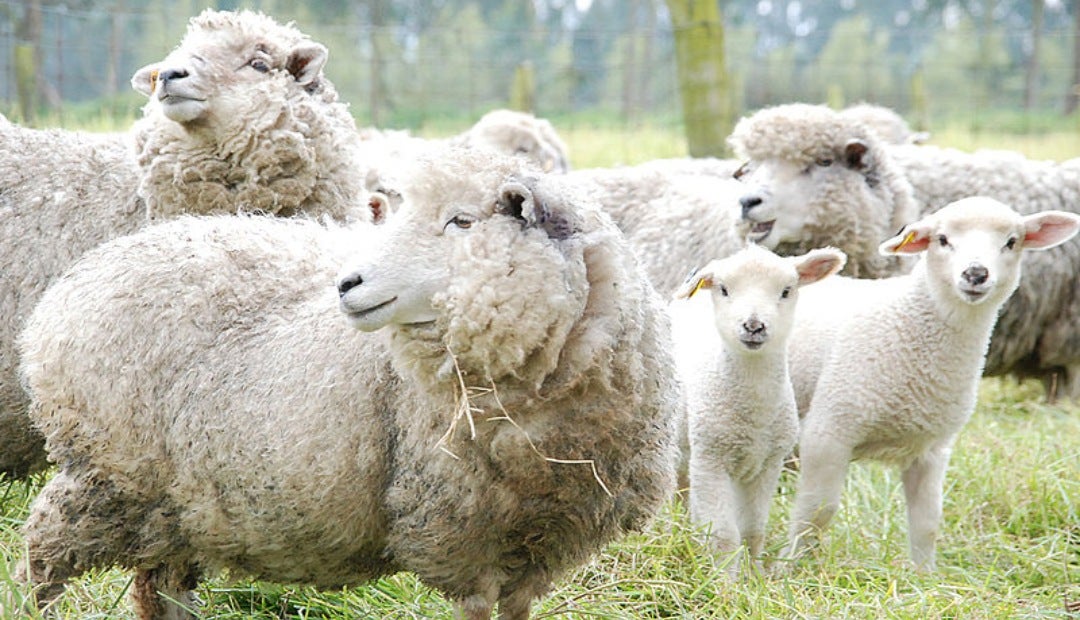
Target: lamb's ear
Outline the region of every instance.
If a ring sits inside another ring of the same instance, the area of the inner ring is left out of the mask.
[[[130,82],[133,89],[147,97],[151,96],[156,85],[159,63],[152,63],[141,68],[134,73]]]
[[[368,199],[368,207],[372,216],[373,223],[378,224],[382,224],[391,212],[391,202],[387,195],[380,192],[372,192]]]
[[[829,247],[812,250],[801,256],[792,258],[799,277],[798,285],[802,286],[816,282],[836,273],[845,265],[847,258],[846,254],[836,248]]]
[[[1029,215],[1024,218],[1025,234],[1022,246],[1024,250],[1040,250],[1054,247],[1072,238],[1080,229],[1080,216],[1071,213],[1059,211],[1044,211]]]
[[[929,246],[933,232],[932,226],[924,220],[920,220],[903,228],[898,234],[882,243],[879,247],[879,252],[884,255],[907,254],[915,254],[925,251]]]
[[[299,84],[304,85],[311,83],[320,73],[328,60],[328,51],[326,47],[320,44],[312,42],[304,42],[292,50],[286,62],[286,68]]]
[[[525,225],[535,227],[544,231],[551,239],[564,240],[574,233],[573,225],[557,206],[557,201],[546,199],[538,188],[539,184],[534,177],[507,181],[499,188],[495,212],[521,220]]]
[[[868,146],[862,139],[851,139],[845,144],[843,156],[846,165],[850,168],[856,170],[861,170],[869,166],[869,158],[867,154],[869,150]]]
[[[673,295],[674,299],[689,299],[700,290],[711,288],[714,284],[714,273],[710,264],[691,273],[688,277],[676,290]]]

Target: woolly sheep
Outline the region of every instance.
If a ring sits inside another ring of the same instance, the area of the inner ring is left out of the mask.
[[[800,301],[798,314],[830,325],[816,334],[830,339],[827,345],[804,342],[808,335],[796,322],[790,342],[792,374],[821,367],[799,439],[801,470],[792,512],[787,556],[795,558],[829,521],[837,509],[849,461],[869,457],[901,468],[907,506],[911,557],[920,569],[935,568],[934,547],[942,509],[943,480],[953,441],[973,410],[984,358],[999,308],[1018,285],[1022,250],[1042,250],[1064,242],[1078,231],[1080,216],[1054,210],[1022,217],[1006,205],[984,196],[959,200],[914,223],[880,245],[883,253],[925,254],[909,274],[876,281],[836,279],[807,290]],[[797,361],[795,349],[817,350],[822,357]]]
[[[929,139],[929,134],[925,132],[917,132],[913,130],[902,116],[890,108],[874,104],[864,102],[846,107],[840,111],[841,116],[856,120],[871,128],[886,144],[919,144]]]
[[[422,160],[402,188],[405,205],[382,226],[327,230],[312,222],[249,217],[183,218],[110,243],[88,254],[45,294],[21,339],[26,384],[34,397],[33,415],[61,469],[33,503],[24,531],[29,556],[21,577],[39,585],[40,603],[60,593],[64,581],[93,567],[120,565],[136,570],[133,597],[140,617],[189,617],[169,599],[186,603],[204,570],[333,588],[354,585],[382,574],[410,570],[454,600],[465,619],[488,619],[497,601],[501,618],[520,620],[558,577],[622,532],[641,528],[670,492],[674,476],[674,417],[680,404],[664,310],[611,221],[565,186],[557,175],[535,177],[522,162],[476,151],[453,151]]]
[[[888,155],[876,134],[867,126],[822,105],[790,104],[764,109],[740,120],[729,138],[730,145],[747,163],[735,176],[748,186],[740,199],[743,219],[750,225],[750,239],[784,255],[800,254],[817,247],[834,246],[848,254],[846,274],[861,277],[882,277],[910,268],[901,258],[881,256],[876,250],[877,244],[905,224],[916,219],[918,213],[909,183]]]
[[[4,280],[0,293],[0,472],[19,477],[47,466],[40,436],[31,429],[25,413],[28,400],[17,380],[14,338],[46,286],[86,251],[107,240],[130,233],[152,220],[188,213],[234,212],[249,209],[284,215],[299,212],[371,220],[362,202],[366,194],[346,144],[356,141],[356,130],[344,104],[338,103],[331,84],[321,74],[327,51],[289,26],[276,25],[270,17],[245,11],[237,13],[206,11],[191,21],[184,43],[164,61],[139,70],[132,82],[152,97],[132,132],[107,134],[28,129],[12,125],[0,127],[0,242],[5,254]],[[137,159],[132,141],[141,145]],[[178,91],[198,99],[182,99]]]
[[[738,198],[744,189],[737,181],[700,174],[671,174],[653,169],[646,164],[632,167],[584,169],[568,172],[568,179],[589,188],[595,199],[627,237],[655,288],[663,295],[669,296],[700,263],[700,256],[724,257],[732,254],[746,246],[746,229],[740,224]]]
[[[544,171],[563,173],[570,171],[568,151],[567,147],[550,122],[529,113],[505,109],[497,109],[486,113],[468,130],[449,140],[452,145],[473,148],[485,148],[499,152],[520,156],[532,161]]]
[[[745,545],[753,559],[762,554],[769,508],[784,460],[794,446],[798,435],[798,420],[787,364],[787,338],[793,320],[800,287],[827,277],[841,268],[846,257],[834,248],[815,250],[801,257],[783,258],[753,244],[730,257],[710,262],[682,285],[670,307],[676,363],[686,391],[689,450],[689,506],[692,522],[706,526],[711,549],[723,560]],[[727,566],[732,577],[738,572],[738,555]],[[710,291],[711,295],[690,299],[700,288]]]

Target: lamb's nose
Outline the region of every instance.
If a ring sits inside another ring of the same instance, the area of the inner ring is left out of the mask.
[[[751,318],[743,322],[742,328],[749,334],[760,334],[766,331],[766,327],[758,318]]]
[[[973,285],[980,285],[986,282],[989,274],[988,269],[982,265],[974,264],[964,270],[961,275],[964,280]]]
[[[758,194],[745,194],[739,200],[742,208],[741,210],[742,218],[747,219],[750,211],[761,204],[763,200]]]
[[[173,80],[185,78],[189,75],[188,71],[181,69],[169,69],[160,72],[157,77],[160,82],[165,83]]]
[[[342,297],[347,294],[350,290],[363,283],[363,279],[359,273],[354,273],[339,280],[337,287],[339,293],[339,297]]]

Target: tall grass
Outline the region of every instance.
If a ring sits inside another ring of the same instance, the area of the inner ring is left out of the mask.
[[[705,552],[679,501],[669,502],[648,529],[611,544],[589,563],[559,580],[554,591],[533,608],[538,618],[598,619],[723,618],[891,618],[900,619],[1079,618],[1069,606],[1080,605],[1080,405],[1043,405],[1039,385],[985,378],[975,415],[959,436],[946,480],[944,515],[936,574],[916,573],[907,560],[905,511],[897,472],[874,464],[856,463],[848,477],[842,507],[816,555],[792,566],[773,560],[767,573],[729,582]],[[326,618],[440,618],[452,615],[448,602],[405,572],[350,590],[319,592],[308,588],[215,577],[200,584],[201,615],[217,619]],[[655,157],[683,155],[682,138],[665,128],[645,128],[630,134],[582,127],[563,132],[578,167],[634,163]],[[24,606],[32,592],[11,577],[24,550],[19,531],[32,499],[47,475],[27,482],[0,481],[0,618],[41,618]],[[53,619],[133,618],[126,596],[131,574],[117,570],[91,572],[73,583],[51,610]],[[963,144],[965,133],[937,132],[939,144],[1017,148],[1032,157],[1061,158],[1080,156],[1080,141],[1048,133],[1035,137],[978,134],[977,143]],[[795,475],[786,472],[775,498],[768,541],[772,558],[782,546]]]

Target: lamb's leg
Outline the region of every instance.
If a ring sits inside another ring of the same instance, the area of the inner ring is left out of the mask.
[[[718,561],[728,561],[727,571],[732,577],[738,574],[738,558],[731,555],[739,550],[740,543],[738,526],[736,520],[736,493],[730,476],[722,468],[706,462],[692,455],[690,466],[690,483],[689,504],[691,520],[695,525],[707,527],[708,533],[708,544]]]
[[[921,570],[933,571],[935,567],[935,543],[942,514],[942,499],[944,475],[950,455],[950,442],[933,446],[930,451],[920,457],[905,470],[902,477],[908,510],[909,544],[913,563]]]
[[[177,567],[162,566],[153,569],[137,570],[132,588],[131,598],[138,620],[192,620],[196,617],[194,612],[197,602],[192,591],[197,585],[196,571],[189,567]]]
[[[746,546],[754,563],[760,570],[770,507],[784,462],[780,460],[774,465],[767,467],[758,477],[737,486],[740,509],[737,515],[740,534],[743,542]]]
[[[828,524],[838,509],[851,453],[850,448],[824,437],[807,437],[805,432],[800,446],[800,461],[801,473],[797,486],[789,530],[789,544],[782,555],[787,558],[795,558],[806,548],[815,542],[818,535]]]

